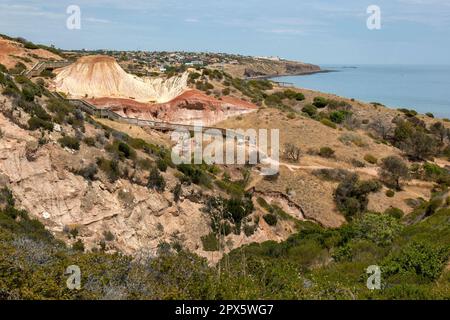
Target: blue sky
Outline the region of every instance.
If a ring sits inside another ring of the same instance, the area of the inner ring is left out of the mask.
[[[450,0],[289,0],[124,0],[0,0],[0,33],[24,37],[35,42],[54,45],[65,49],[98,48],[125,50],[175,50],[225,52],[253,55],[276,55],[286,58],[321,64],[450,64]],[[366,10],[369,5],[377,5],[381,8],[382,30],[369,31],[366,26],[367,15]],[[81,30],[67,30],[66,25],[66,8],[70,5],[78,5],[81,9]]]

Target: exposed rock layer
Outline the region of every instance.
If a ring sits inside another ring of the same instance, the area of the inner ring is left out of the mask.
[[[142,102],[156,102],[161,103],[169,101],[180,94],[186,89],[188,74],[186,73],[179,77],[175,77],[165,80],[161,78],[142,78],[129,74],[122,69],[113,57],[105,56],[86,56],[81,58],[76,62],[68,66],[55,71],[58,74],[54,80],[54,88],[58,91],[66,93],[73,97],[83,98],[86,97],[92,98],[105,97],[124,98],[131,99]]]
[[[254,111],[258,108],[253,104],[233,97],[224,97],[220,100],[214,98],[206,95],[198,90],[189,90],[177,97],[166,103],[152,104],[139,103],[130,99],[120,99],[108,98],[90,99],[89,102],[101,108],[108,108],[126,117],[163,121],[167,122],[193,125],[198,124],[206,126],[212,125],[229,117]]]

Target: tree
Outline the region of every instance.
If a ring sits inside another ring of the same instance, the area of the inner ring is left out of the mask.
[[[423,126],[418,126],[414,124],[409,121],[399,120],[394,132],[394,142],[396,146],[405,152],[408,157],[415,160],[424,160],[428,158],[433,155],[436,149],[436,143],[435,139],[425,132]]]
[[[447,136],[448,132],[447,128],[446,128],[442,122],[437,122],[433,124],[430,129],[432,133],[436,135],[438,138],[441,144],[443,144],[446,136]]]
[[[301,152],[300,148],[291,143],[287,143],[285,144],[284,153],[284,157],[289,160],[296,162],[298,162],[300,158],[301,154]]]
[[[182,187],[180,183],[178,183],[175,187],[173,191],[174,197],[174,201],[177,202],[181,199],[180,198],[182,191]]]
[[[334,199],[339,210],[348,218],[353,218],[355,215],[363,213],[367,210],[368,200],[368,194],[372,192],[377,192],[381,187],[380,183],[374,180],[360,181],[358,175],[352,174],[345,178],[338,186],[334,194]]]
[[[393,132],[393,125],[389,122],[383,121],[383,120],[379,118],[375,120],[370,124],[370,128],[375,132],[378,137],[384,140],[388,140],[391,136]]]
[[[400,157],[396,156],[389,156],[381,160],[380,172],[380,176],[388,185],[393,186],[398,190],[401,190],[400,179],[409,179],[409,169],[407,165]]]
[[[148,180],[147,187],[150,188],[154,189],[158,191],[164,191],[166,184],[165,180],[156,167],[153,167],[150,172],[150,174]]]

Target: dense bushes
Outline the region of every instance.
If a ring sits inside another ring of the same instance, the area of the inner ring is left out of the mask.
[[[335,153],[335,152],[332,148],[328,147],[321,147],[318,152],[319,156],[326,158],[330,158],[334,157]]]
[[[384,182],[400,191],[401,188],[400,179],[409,179],[409,169],[407,165],[400,157],[396,156],[390,156],[382,159],[380,169],[380,176]]]
[[[404,275],[409,275],[414,274],[428,281],[433,281],[440,275],[446,263],[449,256],[449,247],[439,247],[433,246],[426,242],[420,241],[414,241],[407,245],[398,252],[393,254],[387,258],[382,267],[382,271],[389,276],[397,274]]]
[[[193,184],[208,186],[210,185],[210,179],[208,175],[202,167],[198,165],[185,164],[181,164],[177,166],[178,170],[183,173],[183,177],[182,182],[195,183]]]
[[[113,159],[114,160],[110,160],[103,158],[97,158],[97,162],[96,162],[99,169],[103,171],[108,177],[110,181],[110,182],[114,182],[118,180],[120,178],[120,174],[121,174],[118,161]]]
[[[415,124],[410,121],[398,120],[395,127],[393,141],[396,146],[405,152],[407,156],[414,160],[425,160],[433,155],[436,151],[436,142],[433,137],[428,134],[422,124]]]
[[[270,214],[265,214],[263,217],[264,221],[270,226],[275,226],[277,224],[278,220],[276,215],[269,213]]]
[[[327,106],[328,102],[328,100],[326,98],[322,97],[315,97],[313,100],[313,105],[318,108],[325,108]]]
[[[58,139],[58,141],[62,147],[66,147],[75,150],[79,150],[80,146],[80,141],[75,137],[67,136],[61,137],[63,138]]]
[[[0,197],[0,270],[8,271],[0,273],[0,291],[2,298],[9,299],[256,299],[409,299],[413,298],[430,299],[442,299],[448,297],[450,290],[448,285],[449,271],[443,271],[449,256],[450,228],[446,222],[450,216],[450,209],[442,210],[424,221],[403,227],[388,215],[370,213],[339,228],[326,229],[309,222],[302,222],[300,231],[281,242],[270,241],[241,247],[226,255],[219,263],[221,271],[209,266],[206,260],[184,250],[176,242],[159,244],[157,255],[146,256],[136,259],[120,254],[107,254],[100,249],[86,252],[82,240],[77,238],[73,250],[53,238],[41,223],[28,217],[26,212],[15,209],[11,192],[2,190]],[[61,272],[69,265],[78,265],[82,271],[82,290],[68,290],[66,284],[67,277]],[[367,290],[365,268],[377,263],[382,269],[382,290]],[[219,250],[218,234],[211,233],[201,238],[205,250]],[[105,239],[114,241],[114,237],[105,233]]]
[[[307,104],[302,108],[302,112],[306,113],[308,116],[313,117],[317,114],[317,107],[311,104]]]
[[[30,128],[28,129],[33,131],[41,128],[48,131],[53,131],[53,127],[54,127],[53,123],[48,121],[43,120],[34,116],[32,116],[28,121],[28,127]]]
[[[160,174],[159,170],[155,167],[153,167],[150,172],[147,185],[148,188],[154,189],[161,192],[164,191],[166,184],[164,177]]]
[[[372,180],[364,181],[360,181],[357,175],[355,174],[348,177],[339,184],[334,194],[334,199],[339,210],[349,219],[366,211],[368,203],[368,194],[372,192],[376,192],[381,189],[381,185],[378,181]]]
[[[344,122],[344,120],[348,119],[353,114],[349,111],[343,110],[338,110],[340,111],[335,111],[331,112],[329,116],[331,121],[335,123],[340,124]]]
[[[105,149],[119,159],[135,159],[136,157],[136,151],[125,142],[119,140],[115,140],[113,143],[105,147]]]

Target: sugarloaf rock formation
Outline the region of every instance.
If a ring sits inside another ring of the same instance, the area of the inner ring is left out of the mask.
[[[186,89],[187,85],[188,74],[186,73],[178,77],[173,77],[167,80],[160,78],[142,78],[129,74],[123,70],[113,57],[99,55],[94,56],[86,56],[81,58],[76,62],[68,66],[55,71],[57,75],[54,80],[54,84],[55,90],[68,94],[72,97],[81,98],[90,98],[109,97],[131,99],[141,102],[152,102],[163,103],[171,100],[182,93]]]

